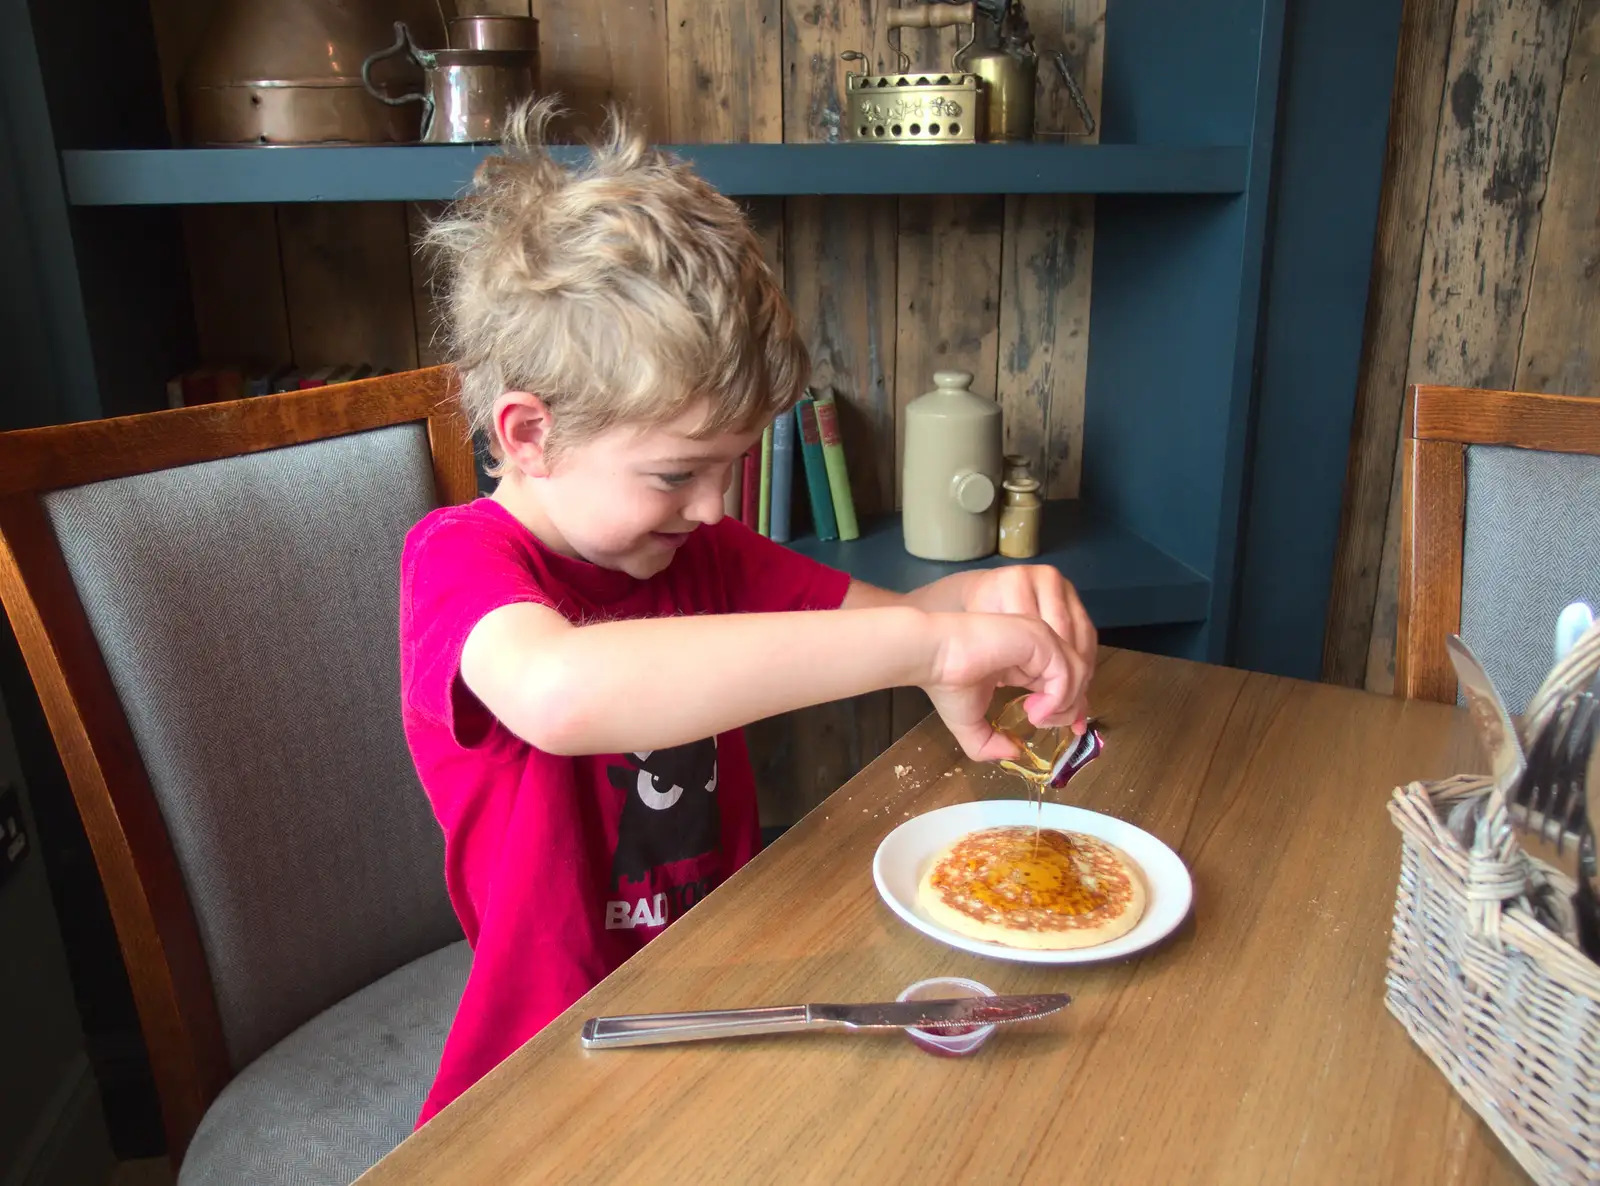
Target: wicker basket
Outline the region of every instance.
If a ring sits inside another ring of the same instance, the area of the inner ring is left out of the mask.
[[[1388,808],[1402,836],[1402,857],[1386,982],[1386,1003],[1414,1040],[1538,1183],[1600,1182],[1600,970],[1572,942],[1571,880],[1523,852],[1506,814],[1502,791],[1485,777],[1460,776],[1435,783],[1414,783],[1396,790]],[[1599,626],[1546,682],[1524,716],[1528,731],[1547,720],[1553,697],[1564,687],[1586,682],[1600,664]],[[1548,925],[1534,912],[1534,902],[1559,913]]]

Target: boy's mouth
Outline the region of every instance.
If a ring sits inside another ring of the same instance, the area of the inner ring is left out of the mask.
[[[651,532],[651,536],[658,541],[671,547],[677,547],[686,542],[692,533],[693,528],[681,531],[657,531]]]

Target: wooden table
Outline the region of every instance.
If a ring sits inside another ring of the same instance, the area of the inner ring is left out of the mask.
[[[878,899],[869,868],[878,841],[906,817],[963,799],[1019,797],[1020,782],[963,759],[938,721],[931,717],[361,1179],[364,1186],[398,1183],[733,1182],[1454,1183],[1526,1182],[1521,1170],[1416,1048],[1381,1002],[1400,841],[1384,807],[1394,785],[1482,767],[1464,715],[1451,708],[1126,652],[1107,652],[1093,691],[1109,747],[1071,786],[1065,800],[1135,822],[1179,851],[1196,881],[1195,909],[1173,938],[1139,958],[1100,966],[1034,968],[947,949],[905,925]],[[813,1001],[890,999],[912,980],[944,974],[973,977],[1002,992],[1071,991],[1075,1004],[1050,1018],[1002,1029],[972,1058],[937,1058],[898,1035],[817,1034],[592,1052],[581,1049],[576,1031],[588,1015]]]

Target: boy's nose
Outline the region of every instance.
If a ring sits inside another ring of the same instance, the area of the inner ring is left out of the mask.
[[[685,509],[685,517],[694,522],[709,526],[714,525],[725,516],[724,489],[719,489],[715,483],[697,483],[694,493]]]

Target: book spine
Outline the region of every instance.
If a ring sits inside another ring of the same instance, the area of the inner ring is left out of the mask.
[[[838,538],[838,530],[828,483],[820,436],[812,398],[806,397],[800,400],[795,410],[801,445],[801,452],[815,531],[819,540],[834,540]]]
[[[761,535],[771,537],[771,499],[772,427],[769,423],[763,431],[761,442],[761,459],[758,490],[758,530]]]
[[[245,392],[245,376],[238,368],[225,367],[215,370],[215,398],[216,402],[232,401],[244,398]]]
[[[772,480],[771,521],[772,539],[785,544],[791,539],[791,510],[793,475],[795,421],[787,414],[777,418],[772,431]]]
[[[741,507],[740,519],[754,531],[758,526],[758,495],[760,464],[760,451],[759,444],[755,444],[744,454]]]
[[[742,506],[743,472],[743,457],[735,459],[732,464],[729,483],[725,492],[724,505],[724,516],[735,519],[741,518]]]
[[[186,373],[183,377],[183,406],[189,406],[217,402],[217,385],[215,372],[210,369],[201,369]]]
[[[837,405],[833,393],[818,396],[815,402],[815,411],[827,477],[834,508],[839,538],[846,541],[857,539],[859,534],[838,419]]]

